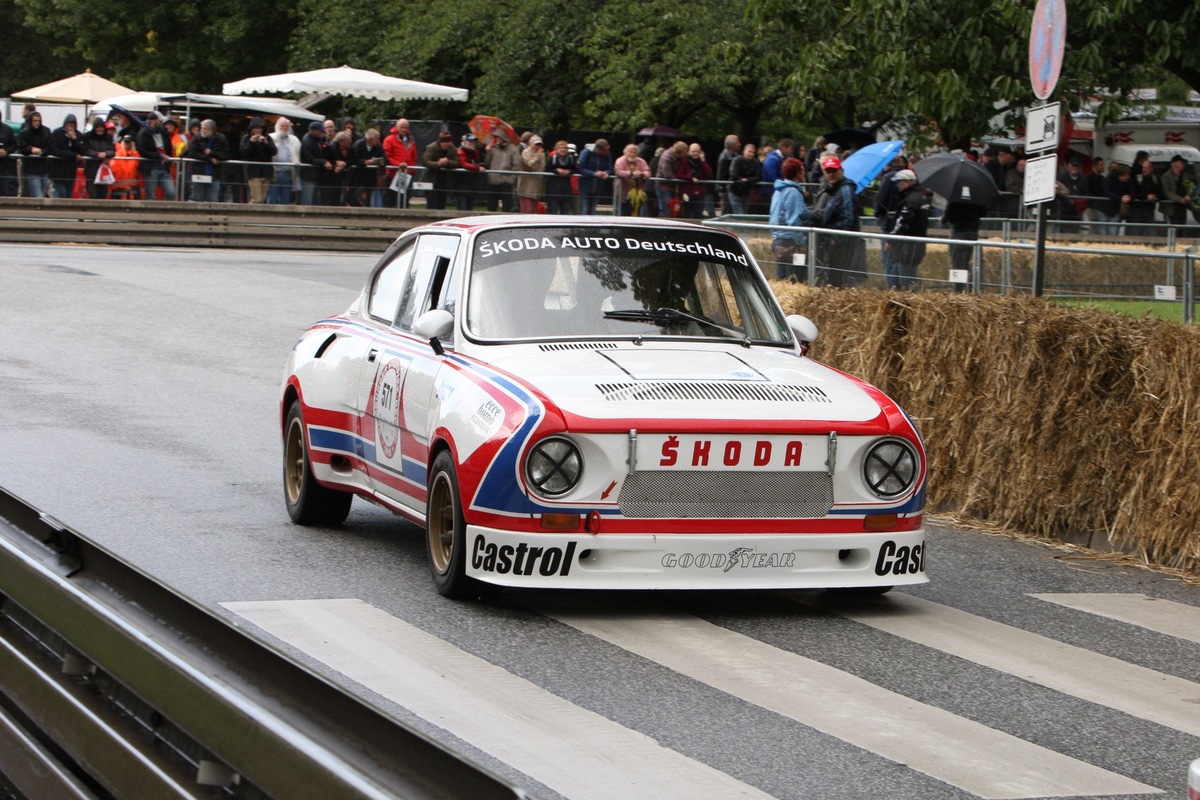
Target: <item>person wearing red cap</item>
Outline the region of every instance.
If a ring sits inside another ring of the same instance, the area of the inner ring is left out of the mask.
[[[858,200],[854,183],[845,177],[840,160],[834,156],[826,156],[821,162],[825,184],[818,195],[813,212],[813,224],[826,229],[851,232],[860,230]],[[853,286],[866,280],[865,248],[861,239],[840,235],[825,235],[818,239],[818,282],[836,286]]]

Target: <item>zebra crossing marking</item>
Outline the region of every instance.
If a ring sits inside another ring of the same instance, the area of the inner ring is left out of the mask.
[[[649,737],[574,704],[364,602],[352,599],[221,603],[221,605],[296,648],[572,800],[627,800],[632,797],[677,798],[684,800],[766,800],[771,796],[718,770],[661,745]]]
[[[1034,598],[1134,625],[1173,637],[1200,644],[1200,608],[1167,600],[1163,600],[1136,593],[1125,594],[1107,593],[1079,594],[1065,593],[1040,593],[1028,595]]]
[[[1200,715],[1195,712],[1200,699],[1200,684],[1172,676],[910,595],[893,592],[885,602],[837,611],[839,615],[882,631],[1059,692],[1195,736],[1200,736]]]
[[[1159,793],[1157,789],[888,690],[850,674],[685,614],[634,613],[618,615],[541,611],[547,616],[741,699],[780,714],[988,800],[1080,795],[1121,795]]]

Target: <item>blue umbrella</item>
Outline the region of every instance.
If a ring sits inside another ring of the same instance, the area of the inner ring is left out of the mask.
[[[885,141],[868,145],[853,152],[843,163],[844,176],[855,183],[858,191],[865,189],[892,160],[903,147],[904,141]]]

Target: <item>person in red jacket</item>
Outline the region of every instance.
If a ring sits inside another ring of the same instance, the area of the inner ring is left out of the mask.
[[[458,210],[468,212],[473,210],[476,195],[482,188],[483,174],[486,170],[483,163],[483,154],[476,145],[478,139],[472,134],[467,132],[462,138],[458,149],[459,163],[459,168],[468,171],[454,175],[456,206]]]
[[[400,169],[410,176],[414,166],[419,165],[416,140],[411,131],[409,120],[401,118],[391,130],[382,143],[388,166],[386,174],[387,183],[390,187]],[[385,202],[390,207],[400,207],[407,197],[407,192],[398,193],[389,188]]]

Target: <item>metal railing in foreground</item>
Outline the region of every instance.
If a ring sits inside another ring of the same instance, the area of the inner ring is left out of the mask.
[[[810,285],[863,286],[917,290],[947,290],[1006,294],[1032,290],[1031,267],[1036,246],[1030,242],[984,238],[975,240],[888,235],[871,229],[854,232],[821,228],[793,228],[766,224],[761,217],[720,217],[703,223],[733,231],[746,240],[769,278],[793,277]],[[1121,239],[1086,246],[1047,244],[1043,278],[1045,297],[1071,302],[1142,302],[1176,308],[1183,323],[1196,321],[1196,284],[1200,255],[1194,245],[1180,249],[1180,241],[1172,230],[1162,246],[1134,248],[1132,244],[1120,247]],[[910,276],[898,276],[886,259],[885,244],[911,246],[917,242],[926,248]],[[802,233],[806,243],[785,264],[779,260],[770,245],[772,230]],[[1017,232],[1005,230],[1004,239],[1017,239]],[[1130,236],[1134,226],[1127,224]]]
[[[6,782],[24,797],[200,798],[217,796],[247,798],[523,798],[524,792],[367,705],[0,488],[0,787]]]

